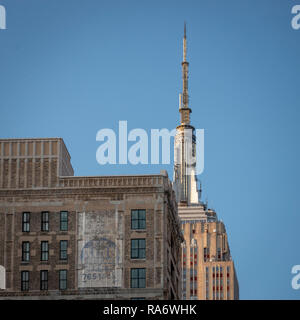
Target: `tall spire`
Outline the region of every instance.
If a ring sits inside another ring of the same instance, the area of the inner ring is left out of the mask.
[[[184,23],[184,27],[183,48],[183,56],[182,69],[183,89],[181,94],[180,95],[180,105],[179,107],[181,115],[181,124],[189,124],[190,122],[190,116],[191,110],[189,107],[188,83],[188,68],[189,64],[186,59],[187,55],[187,46],[186,27],[186,23]]]
[[[184,22],[184,32],[183,47],[183,61],[186,62],[186,48],[187,50],[186,43],[186,22]]]
[[[197,186],[197,178],[195,172],[196,161],[195,157],[196,153],[196,138],[194,134],[194,128],[190,123],[190,114],[192,111],[189,106],[188,83],[188,69],[189,65],[186,54],[187,48],[186,23],[184,23],[183,51],[182,72],[183,89],[179,96],[180,98],[179,106],[180,118],[180,125],[177,126],[176,131],[174,147],[174,177],[173,184],[178,203],[186,205],[197,204],[199,201],[199,194]]]

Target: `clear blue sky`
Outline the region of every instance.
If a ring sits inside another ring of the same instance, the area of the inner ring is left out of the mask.
[[[300,0],[226,0],[179,1],[25,0],[0,0],[7,10],[7,30],[0,30],[0,137],[63,137],[71,155],[76,175],[89,175],[159,173],[161,169],[167,169],[172,178],[172,165],[107,166],[101,167],[96,161],[95,154],[99,144],[95,138],[98,130],[104,128],[117,128],[119,120],[127,120],[129,129],[173,128],[179,123],[178,95],[181,90],[181,70],[183,21],[187,20],[188,46],[188,59],[190,63],[190,90],[193,126],[205,129],[205,171],[200,177],[203,183],[204,195],[226,225],[239,280],[241,299],[300,299],[300,292],[291,288],[291,267],[300,263],[300,244],[299,185],[300,31],[291,29],[292,5],[300,4]]]

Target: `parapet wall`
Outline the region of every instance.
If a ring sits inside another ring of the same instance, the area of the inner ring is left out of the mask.
[[[70,160],[70,156],[65,145],[63,140],[60,138],[50,138],[42,139],[0,139],[0,189],[14,189],[52,187],[56,187],[58,184],[58,176],[73,176],[74,172]]]

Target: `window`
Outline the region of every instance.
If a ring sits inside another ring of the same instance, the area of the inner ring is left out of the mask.
[[[42,212],[41,215],[41,231],[49,231],[49,212]]]
[[[28,212],[23,212],[22,219],[22,232],[30,232],[30,213]]]
[[[209,248],[204,247],[206,248],[202,249],[204,250],[204,262],[208,261],[210,257],[209,252]]]
[[[146,286],[146,269],[144,268],[134,268],[132,269],[131,270],[131,288],[145,288]]]
[[[40,290],[48,290],[48,271],[46,270],[41,270],[40,273]]]
[[[30,259],[30,242],[22,242],[22,261],[24,262],[28,262]]]
[[[59,289],[62,290],[66,290],[67,288],[67,270],[60,270],[59,273]]]
[[[66,211],[61,211],[60,214],[60,231],[68,231],[68,212]]]
[[[145,259],[146,241],[145,239],[132,239],[131,242],[131,259]]]
[[[138,209],[140,210],[132,210],[131,213],[131,229],[146,229],[146,210],[142,210]]]
[[[60,243],[60,260],[67,260],[67,255],[68,241],[66,240],[61,240]]]
[[[41,261],[48,261],[49,250],[48,241],[42,241],[41,244]]]
[[[221,261],[221,250],[219,247],[217,250],[217,257],[218,261]]]
[[[230,276],[230,268],[231,267],[227,266],[227,278],[231,277]]]
[[[21,291],[28,291],[29,289],[29,271],[22,271],[21,274]]]

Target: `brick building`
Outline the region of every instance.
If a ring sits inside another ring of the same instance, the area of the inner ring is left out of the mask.
[[[180,262],[182,238],[174,193],[166,172],[157,175],[74,177],[69,154],[62,139],[54,138],[51,139],[0,139],[0,263],[2,267],[0,275],[0,299],[42,299],[176,299],[181,298],[181,266]]]

